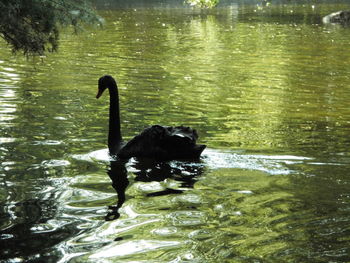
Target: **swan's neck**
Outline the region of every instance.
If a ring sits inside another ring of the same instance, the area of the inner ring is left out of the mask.
[[[119,103],[119,99],[117,86],[114,86],[109,88],[110,96],[110,104],[109,121],[109,125],[108,146],[111,154],[116,154],[119,149],[120,143],[122,140],[121,132],[120,127],[120,122]]]

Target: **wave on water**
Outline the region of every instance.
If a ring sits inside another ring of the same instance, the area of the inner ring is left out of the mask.
[[[293,173],[293,170],[287,167],[287,165],[313,160],[310,158],[301,156],[285,155],[266,155],[244,154],[226,150],[206,149],[201,157],[199,162],[193,162],[192,166],[204,167],[207,169],[218,169],[231,168],[253,170],[257,170],[265,172],[272,175],[276,174],[287,175]],[[72,157],[77,160],[92,162],[109,162],[115,160],[109,154],[107,149],[101,149],[85,154],[81,154],[73,155]],[[169,161],[170,166],[177,167],[181,167],[182,161]],[[137,161],[133,157],[127,164],[128,168],[132,169],[132,165]]]

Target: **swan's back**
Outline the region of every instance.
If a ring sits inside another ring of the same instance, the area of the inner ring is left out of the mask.
[[[155,125],[145,129],[141,134],[139,134],[132,139],[116,154],[121,158],[142,157],[153,158],[162,160],[179,159],[191,159],[198,158],[205,148],[205,145],[197,145],[196,141],[198,137],[197,131],[189,127],[179,126],[174,127]]]

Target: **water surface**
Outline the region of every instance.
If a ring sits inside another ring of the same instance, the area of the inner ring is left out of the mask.
[[[216,9],[203,11],[165,2],[148,5],[134,3],[124,6],[106,1],[98,6],[106,22],[103,28],[89,28],[77,35],[72,35],[69,29],[62,33],[59,52],[40,59],[28,59],[12,55],[5,43],[1,42],[0,59],[0,259],[7,262],[283,262],[349,262],[350,184],[348,173],[350,162],[350,88],[349,28],[321,24],[322,15],[348,7],[344,3],[280,2],[265,7],[258,2],[223,3]],[[98,77],[108,73],[119,79],[123,136],[128,139],[150,124],[187,125],[197,128],[201,142],[208,146],[199,162],[177,161],[163,163],[133,160],[123,163],[109,159],[106,148],[108,113],[108,98],[105,94],[99,101],[95,99]]]

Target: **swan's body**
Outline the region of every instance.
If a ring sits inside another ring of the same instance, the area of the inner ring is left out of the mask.
[[[125,144],[122,140],[120,126],[119,103],[118,90],[116,82],[113,77],[107,75],[100,78],[98,84],[98,93],[96,98],[100,97],[106,88],[108,88],[110,93],[109,131],[108,140],[108,146],[111,155],[116,155],[120,158],[124,159],[128,159],[132,157],[143,157],[163,160],[182,159],[192,159],[199,158],[206,146],[195,144],[198,137],[197,131],[189,127],[179,126],[174,127],[166,126],[154,125],[146,129],[138,135]]]

